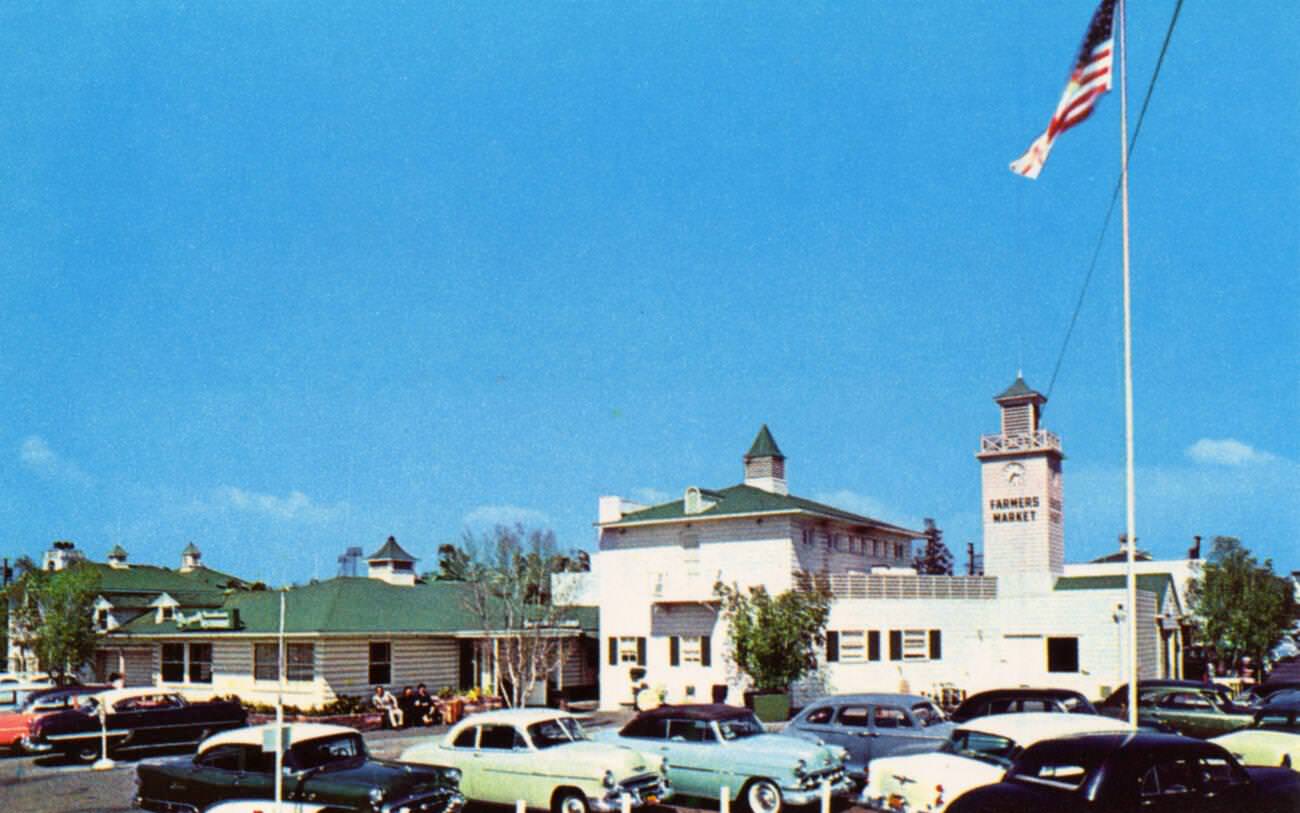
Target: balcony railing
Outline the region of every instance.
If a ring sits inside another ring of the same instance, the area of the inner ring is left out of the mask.
[[[893,575],[847,573],[823,575],[800,575],[797,580],[805,589],[816,585],[828,590],[836,599],[907,600],[928,600],[961,599],[990,600],[997,598],[997,578],[989,576]]]
[[[981,435],[980,454],[991,454],[1030,451],[1049,450],[1061,451],[1060,438],[1054,433],[1047,430],[1039,429],[1032,433]]]

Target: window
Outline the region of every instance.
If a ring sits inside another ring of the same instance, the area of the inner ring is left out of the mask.
[[[96,609],[94,622],[96,627],[99,629],[103,629],[107,628],[108,624],[109,613],[107,609],[102,608],[97,610]]]
[[[882,556],[883,543],[878,540],[872,540],[872,555],[877,558],[881,558]]]
[[[478,727],[470,726],[461,731],[457,736],[453,743],[453,747],[460,748],[474,748],[476,744],[476,739]]]
[[[228,744],[213,747],[195,759],[196,763],[206,767],[232,772],[241,770],[243,752],[246,746],[237,744]]]
[[[185,674],[185,645],[178,643],[162,644],[161,671],[162,682],[183,682]]]
[[[814,543],[815,533],[813,529],[807,528],[803,528],[801,531],[801,541],[804,546],[809,546]]]
[[[912,728],[912,723],[903,709],[894,707],[879,706],[874,709],[873,717],[875,728],[882,729]]]
[[[668,738],[673,741],[679,741],[699,743],[712,742],[716,739],[708,721],[698,720],[668,720]]]
[[[866,728],[869,724],[869,711],[867,707],[861,706],[846,706],[841,709],[838,719],[838,722],[841,726]]]
[[[671,636],[669,640],[669,666],[678,666],[684,663],[706,666],[711,666],[711,642],[709,636],[695,637],[687,637]]]
[[[159,616],[161,621],[173,620],[175,608],[171,605],[164,605],[159,608]]]
[[[804,722],[810,724],[825,724],[829,723],[833,712],[833,707],[822,707],[812,711],[805,717]]]
[[[211,643],[190,643],[188,647],[189,660],[187,670],[189,683],[212,683],[212,666],[213,648]]]
[[[288,681],[313,681],[315,677],[314,643],[287,643],[286,648],[286,676]]]
[[[645,665],[645,637],[624,636],[616,638],[610,637],[610,643],[611,665],[626,664]]]
[[[904,660],[911,661],[928,660],[928,637],[925,630],[905,630],[903,634],[903,652]]]
[[[844,662],[861,662],[865,660],[864,643],[864,632],[860,630],[854,631],[842,631],[839,636],[840,660]]]
[[[278,644],[272,643],[256,643],[254,647],[254,680],[269,680],[274,681],[279,679],[278,656]]]
[[[390,642],[370,642],[369,647],[369,657],[368,682],[372,685],[390,683],[392,678],[392,648]]]
[[[1075,673],[1079,672],[1078,637],[1048,637],[1047,642],[1047,671],[1059,673]]]
[[[513,726],[503,725],[487,725],[482,727],[482,731],[479,745],[479,749],[504,750],[510,750],[526,748],[524,739]]]

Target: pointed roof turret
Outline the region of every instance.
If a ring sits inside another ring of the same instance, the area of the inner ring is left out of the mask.
[[[108,555],[111,558],[118,558],[125,559],[128,555],[126,550],[119,544],[114,546]]]
[[[414,563],[416,559],[403,549],[397,542],[394,536],[389,536],[383,546],[371,556],[367,557],[367,561],[383,561],[406,562]]]
[[[785,458],[776,443],[767,425],[763,423],[750,449],[743,458],[745,474],[744,483],[771,493],[788,494],[784,466]]]
[[[183,556],[201,555],[201,552],[193,542],[190,542],[182,552]]]
[[[747,460],[752,458],[763,457],[772,457],[785,459],[776,443],[767,425],[763,423],[750,449],[745,456]]]
[[[995,397],[994,400],[1000,403],[1005,401],[1025,399],[1026,398],[1047,401],[1044,396],[1031,388],[1027,384],[1019,373],[1014,383],[1004,391]]]

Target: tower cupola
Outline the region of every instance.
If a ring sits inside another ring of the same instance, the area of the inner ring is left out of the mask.
[[[107,556],[107,562],[108,566],[114,569],[128,569],[127,561],[128,555],[125,549],[120,544],[114,546]]]
[[[744,484],[772,493],[787,495],[788,489],[785,477],[785,459],[766,424],[763,424],[749,450],[744,457]]]
[[[187,573],[203,566],[200,561],[202,553],[193,542],[190,542],[182,552],[182,560],[180,572]]]

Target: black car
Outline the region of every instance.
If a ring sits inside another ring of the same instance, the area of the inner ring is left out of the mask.
[[[245,725],[247,713],[238,703],[222,701],[192,703],[176,692],[155,688],[110,690],[86,697],[74,708],[49,714],[33,721],[25,746],[32,751],[54,750],[79,761],[90,762],[102,755],[101,731],[106,729],[109,756],[142,749],[189,744],[196,745],[212,734]]]
[[[295,724],[284,727],[288,747],[282,758],[282,797],[294,811],[326,811],[333,813],[454,813],[464,805],[464,798],[458,791],[460,771],[450,768],[383,761],[371,758],[358,731],[341,726],[317,724]],[[213,808],[246,810],[265,809],[265,802],[275,799],[275,725],[263,725],[229,731],[204,740],[195,756],[143,762],[137,768],[137,807],[160,813],[202,813]]]
[[[1052,712],[1098,714],[1097,710],[1087,698],[1079,692],[1066,689],[1021,687],[983,691],[969,696],[949,715],[952,722],[961,723],[974,718],[995,714],[1030,712]]]
[[[1101,734],[1043,741],[1027,748],[1015,761],[1002,782],[977,788],[955,799],[947,813],[1139,813],[1293,813],[1300,808],[1300,774],[1285,768],[1243,768],[1225,749],[1213,743],[1175,735],[1142,732],[1131,734]]]
[[[1277,681],[1269,681],[1251,686],[1245,690],[1234,699],[1236,703],[1253,708],[1257,708],[1269,702],[1275,696],[1282,692],[1300,690],[1300,681],[1292,680],[1281,680]]]

